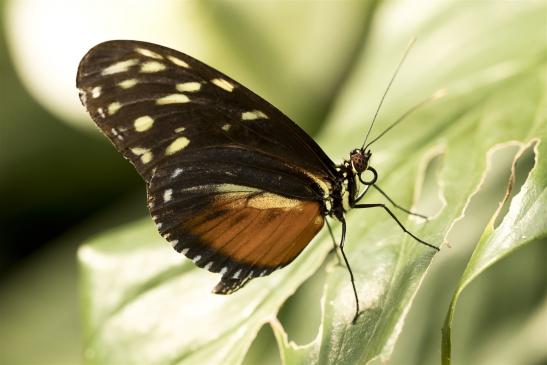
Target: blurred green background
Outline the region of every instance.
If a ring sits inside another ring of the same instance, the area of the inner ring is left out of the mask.
[[[76,251],[81,243],[100,232],[146,216],[144,184],[133,169],[94,128],[78,101],[74,80],[78,59],[93,45],[106,39],[129,38],[156,42],[184,51],[224,71],[277,105],[312,135],[320,134],[324,123],[375,26],[375,16],[384,4],[376,1],[306,2],[251,2],[209,1],[197,2],[155,1],[137,3],[130,1],[80,1],[0,0],[0,194],[2,201],[0,228],[0,364],[80,364],[82,353],[77,281]],[[457,311],[454,355],[456,364],[547,364],[547,278],[545,241],[521,249],[481,276],[464,295]],[[413,306],[390,363],[397,364],[436,364],[439,360],[440,329],[451,296],[473,248],[504,193],[515,149],[505,148],[494,155],[493,165],[480,192],[473,196],[466,215],[451,233],[460,244],[441,260],[435,261]],[[307,284],[283,306],[280,317],[292,339],[301,344],[311,340],[315,329],[290,328],[291,318],[305,311],[310,300],[319,301],[322,279]],[[280,362],[270,329],[265,326],[245,361],[250,364],[266,361]],[[427,176],[426,191],[433,191],[420,203],[425,211],[438,206],[434,164]],[[534,163],[530,150],[518,163],[517,192]],[[420,13],[400,13],[401,22],[420,22]],[[387,83],[373,80],[374,94],[380,94]],[[547,29],[543,27],[544,39],[547,45]],[[390,77],[391,68],[381,78]],[[335,162],[346,156],[333,156]],[[368,121],[362,121],[364,132]]]

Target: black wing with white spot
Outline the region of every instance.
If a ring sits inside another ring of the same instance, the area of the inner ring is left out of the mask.
[[[96,123],[121,153],[130,160],[147,183],[148,205],[159,231],[177,250],[190,258],[199,266],[222,274],[222,279],[214,292],[226,294],[237,290],[254,277],[265,275],[291,262],[305,247],[323,225],[324,199],[329,193],[329,183],[337,173],[333,163],[307,134],[276,108],[240,84],[218,71],[185,54],[155,44],[133,41],[110,41],[98,45],[89,51],[82,60],[78,70],[77,83],[82,101]]]
[[[102,43],[91,49],[83,58],[78,69],[77,84],[82,102],[96,123],[124,156],[132,162],[142,177],[149,182],[153,168],[183,150],[193,150],[216,146],[232,145],[259,151],[289,161],[305,170],[326,178],[334,176],[336,167],[321,149],[306,133],[275,107],[226,75],[183,53],[158,45],[144,42],[117,40]]]

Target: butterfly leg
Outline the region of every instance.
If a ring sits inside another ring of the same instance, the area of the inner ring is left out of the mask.
[[[428,221],[428,217],[411,211],[399,205],[392,200],[377,184],[373,184],[372,186],[382,195],[395,207],[408,214],[422,218]]]
[[[369,208],[380,207],[384,209],[396,222],[403,231],[408,234],[417,241],[421,243],[438,251],[440,250],[438,246],[433,245],[422,240],[406,229],[406,228],[393,213],[385,204],[376,203],[378,204],[356,204],[352,207],[355,208]]]
[[[357,292],[353,273],[348,260],[344,251],[345,238],[346,234],[346,223],[345,219],[341,219],[342,227],[342,234],[341,241],[339,246],[342,256],[347,268],[350,275],[351,283],[353,290],[355,298],[356,304],[356,310],[355,315],[352,321],[353,324],[355,324],[359,315],[360,310],[359,305],[359,300]]]
[[[330,235],[332,240],[333,246],[331,252],[335,251],[338,261],[338,265],[343,266],[343,259],[342,259],[338,250],[338,248],[339,248],[333,233],[332,229],[328,220],[326,219],[325,219],[328,229]]]

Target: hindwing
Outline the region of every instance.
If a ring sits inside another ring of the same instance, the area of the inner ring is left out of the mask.
[[[240,287],[251,278],[265,275],[288,264],[302,251],[323,225],[321,187],[315,184],[314,180],[297,168],[269,156],[235,147],[202,149],[199,153],[189,151],[170,163],[160,166],[154,174],[148,189],[149,208],[161,234],[172,244],[175,249],[190,258],[199,266],[222,274],[222,281],[215,291],[221,293],[231,292]]]

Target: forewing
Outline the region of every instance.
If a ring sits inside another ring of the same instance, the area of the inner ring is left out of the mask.
[[[89,51],[81,61],[77,76],[77,83],[82,101],[96,123],[123,155],[133,163],[142,177],[149,182],[154,168],[181,151],[199,150],[213,146],[236,146],[265,153],[283,160],[291,161],[294,165],[323,179],[327,179],[335,174],[334,164],[308,135],[276,108],[240,84],[218,71],[183,53],[161,46],[144,42],[117,40],[99,44]]]

